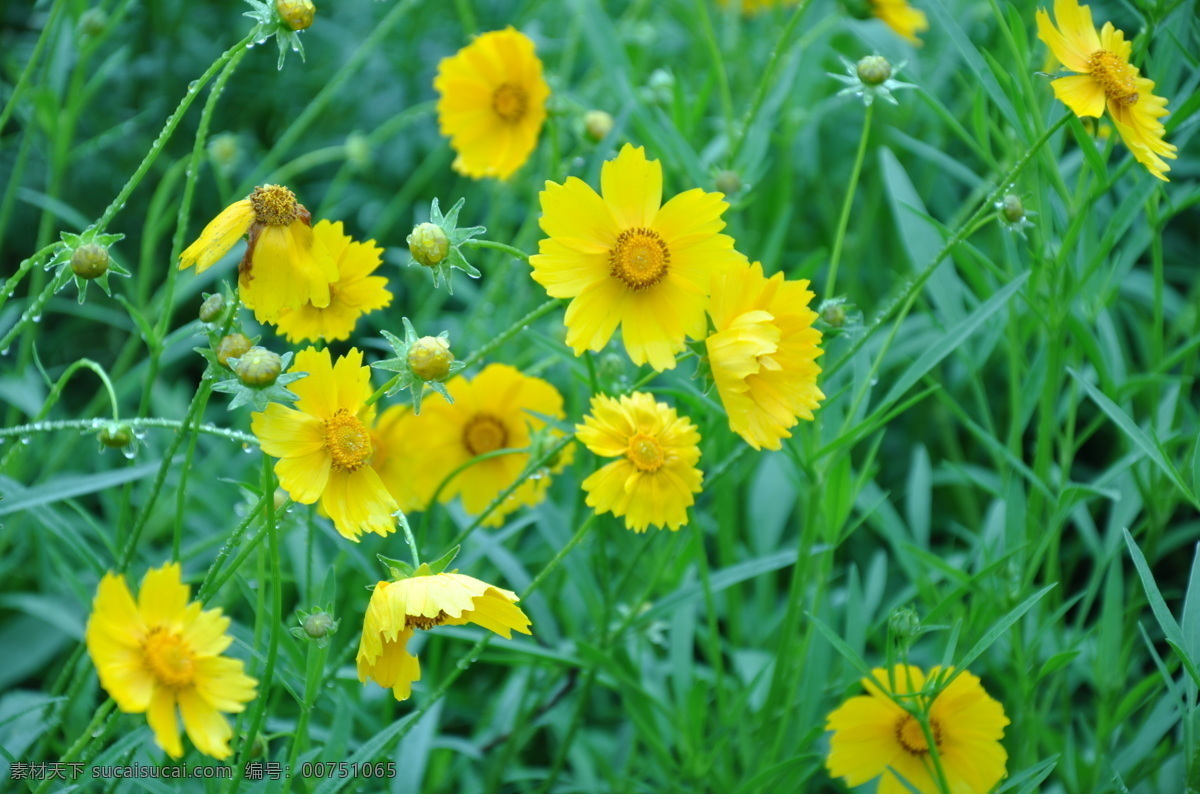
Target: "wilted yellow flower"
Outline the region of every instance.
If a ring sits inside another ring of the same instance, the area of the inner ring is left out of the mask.
[[[396,529],[392,514],[399,509],[372,464],[374,450],[369,429],[375,417],[375,406],[364,406],[371,393],[370,368],[362,365],[362,352],[353,348],[333,365],[328,349],[318,352],[311,347],[298,353],[292,371],[309,373],[307,377],[288,385],[299,396],[295,409],[272,402],[264,412],[252,413],[251,427],[265,453],[280,458],[274,469],[281,486],[297,504],[320,503],[342,536],[357,542],[360,534],[370,532],[385,535]]]
[[[576,437],[598,456],[615,459],[587,478],[581,486],[588,493],[586,503],[598,513],[610,512],[625,519],[626,528],[642,533],[651,525],[677,530],[688,522],[687,508],[694,503],[693,493],[701,492],[702,472],[694,467],[700,457],[698,429],[685,417],[679,417],[675,410],[646,393],[637,392],[617,399],[602,395],[592,397],[590,414],[576,428]]]
[[[813,296],[807,280],[786,281],[780,272],[766,279],[758,262],[734,267],[715,279],[709,311],[716,329],[706,340],[709,361],[716,387],[729,417],[730,427],[755,449],[778,449],[800,417],[812,421],[812,412],[825,396],[815,383],[821,368],[814,361],[820,354],[821,333],[812,326],[818,315],[808,306]]]
[[[515,593],[459,573],[435,573],[426,565],[421,565],[412,576],[395,582],[381,581],[376,584],[366,612],[357,658],[358,678],[363,683],[372,680],[386,688],[391,688],[396,699],[401,702],[410,696],[412,682],[420,680],[420,666],[417,657],[409,653],[406,646],[415,629],[427,630],[439,625],[462,625],[473,623],[510,640],[512,631],[531,635],[529,618],[515,603],[518,599]]]
[[[267,185],[255,188],[250,196],[229,206],[207,225],[198,238],[181,255],[180,269],[195,265],[199,274],[221,258],[242,237],[249,234],[248,247],[239,268],[240,298],[260,322],[275,322],[283,308],[298,308],[308,303],[318,307],[329,306],[329,284],[338,278],[337,267],[332,257],[315,239],[310,224],[310,215],[287,187]]]
[[[1162,158],[1176,159],[1176,147],[1164,141],[1165,128],[1160,119],[1167,115],[1167,99],[1153,95],[1154,82],[1141,76],[1138,68],[1129,63],[1131,44],[1124,39],[1124,34],[1107,21],[1098,35],[1093,23],[1090,7],[1071,0],[1055,0],[1054,12],[1057,28],[1044,8],[1037,11],[1038,35],[1067,70],[1078,73],[1054,80],[1052,84],[1056,97],[1079,117],[1100,117],[1106,108],[1124,143],[1153,176],[1168,182],[1164,174],[1171,169]]]
[[[231,727],[221,713],[239,713],[255,695],[256,681],[244,674],[242,661],[221,655],[233,640],[226,634],[230,621],[219,609],[203,610],[200,602],[189,602],[190,589],[182,583],[179,563],[171,563],[145,573],[136,604],[123,575],[109,572],[101,579],[86,630],[86,644],[103,687],[125,713],[145,713],[158,745],[174,759],[183,757],[177,709],[189,737],[200,752],[220,760],[230,756]]]
[[[475,179],[490,177],[507,179],[526,161],[535,147],[546,116],[545,106],[550,90],[542,75],[543,68],[531,40],[510,26],[504,30],[484,33],[453,56],[441,60],[434,83],[439,99],[437,107],[441,132],[450,138],[451,146],[458,155],[453,164],[454,170]]]
[[[308,340],[338,341],[349,339],[360,316],[390,305],[392,298],[385,277],[372,275],[381,263],[382,249],[375,245],[375,241],[357,242],[343,232],[343,223],[322,220],[313,227],[313,233],[318,243],[326,249],[336,263],[339,278],[329,285],[330,299],[327,306],[319,307],[310,303],[296,309],[281,309],[278,321],[278,331],[293,343]]]
[[[831,777],[842,777],[847,786],[856,787],[882,775],[878,788],[879,794],[908,794],[909,790],[897,777],[897,773],[922,794],[939,794],[927,738],[914,713],[919,701],[928,708],[931,733],[951,791],[957,794],[987,794],[1004,776],[1008,756],[1000,741],[1009,722],[1000,703],[988,696],[977,677],[964,671],[929,702],[928,696],[915,694],[923,691],[928,680],[918,667],[895,665],[890,679],[886,669],[873,669],[873,679],[861,680],[869,694],[850,698],[828,716],[826,728],[833,731],[827,764]],[[930,670],[930,680],[950,672],[936,666]],[[893,692],[906,706],[902,707],[884,692]]]
[[[573,298],[566,311],[567,342],[579,356],[586,350],[601,351],[620,324],[626,351],[636,364],[648,363],[658,371],[675,368],[675,354],[685,349],[685,337],[703,338],[706,330],[705,307],[712,276],[746,259],[734,250],[732,237],[718,233],[726,226],[721,216],[727,206],[722,195],[692,188],[662,205],[662,168],[659,160],[647,161],[644,149],[625,145],[616,159],[603,164],[601,175],[603,198],[579,178],[571,177],[562,185],[547,181],[540,195],[542,214],[540,225],[549,238],[539,241],[539,254],[531,257],[532,276],[554,298]]]
[[[926,16],[922,11],[913,7],[905,0],[870,0],[873,15],[889,27],[896,33],[915,46],[921,46],[922,42],[916,34],[927,30],[929,26]]]

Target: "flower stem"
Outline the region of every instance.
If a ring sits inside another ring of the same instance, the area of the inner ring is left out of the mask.
[[[845,236],[868,141],[874,105],[874,103],[867,105],[859,145],[850,178],[831,252],[829,276],[825,293],[827,299],[834,298],[839,265]]]
[[[50,432],[73,430],[99,430],[103,424],[103,420],[89,419],[37,422],[0,429],[0,438],[27,436]],[[251,434],[212,425],[203,424],[190,427],[190,430],[246,444],[257,444],[259,440]],[[151,417],[126,419],[122,423],[134,429],[147,428],[181,430],[191,423],[186,420],[175,420]]]
[[[707,0],[695,0],[696,14],[699,18],[712,66],[717,75],[718,91],[725,120],[731,155],[733,142],[737,136],[737,131],[731,89],[720,49],[709,12]]]
[[[406,516],[403,511],[397,511],[396,516],[410,550],[413,561],[414,568],[420,567],[421,563],[418,550],[417,544],[415,540],[409,523]]]
[[[786,49],[797,26],[810,4],[810,0],[801,0],[787,22],[776,43],[756,89],[751,104],[744,117],[736,141],[731,148],[730,162],[734,161],[739,153],[749,130],[754,122],[769,91],[774,82],[774,75],[779,65],[779,60]]]
[[[461,246],[477,249],[490,249],[502,251],[527,263],[530,261],[530,255],[523,251],[515,247],[502,243],[488,240],[478,239],[470,239],[463,242]]]

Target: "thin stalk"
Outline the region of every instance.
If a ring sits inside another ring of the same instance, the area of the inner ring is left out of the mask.
[[[708,49],[712,69],[717,73],[718,91],[725,122],[730,147],[737,136],[737,132],[731,88],[722,55],[709,12],[707,0],[695,0],[695,13],[699,17],[705,43]]]
[[[29,82],[43,51],[46,47],[52,33],[55,29],[62,11],[69,4],[61,0],[56,0],[53,4],[45,25],[40,32],[29,60],[25,66],[0,114],[0,135],[5,128]]]
[[[274,494],[261,494],[259,499],[233,531],[224,545],[217,554],[198,590],[197,601],[206,602],[219,587],[220,582],[213,581],[234,547],[240,545],[242,536],[257,517],[266,507],[269,500],[273,506]]]
[[[104,424],[104,420],[90,419],[78,419],[76,420],[60,420],[45,422],[37,422],[0,429],[0,438],[30,436],[42,433],[72,430],[99,430]],[[240,443],[257,445],[258,439],[252,435],[238,431],[206,424],[201,424],[188,428],[192,431],[223,438]],[[189,423],[186,419],[182,421],[160,418],[148,417],[122,420],[122,424],[134,429],[146,428],[183,430]]]
[[[490,249],[502,251],[527,263],[530,261],[530,255],[516,247],[495,241],[479,239],[470,239],[461,244],[462,246],[474,249]]]
[[[868,141],[874,104],[867,104],[860,140],[851,173],[831,253],[829,276],[826,292],[827,299],[834,297],[841,254],[857,187]]]

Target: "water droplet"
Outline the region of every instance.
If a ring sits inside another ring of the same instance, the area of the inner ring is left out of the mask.
[[[29,445],[31,442],[31,436],[25,435],[20,437],[20,443],[24,445]]]
[[[0,351],[0,355],[7,356],[9,353],[10,348],[6,347],[1,350]]]
[[[134,444],[131,444],[121,449],[121,452],[124,457],[128,459],[134,459],[136,452]]]
[[[254,447],[247,443],[243,442],[242,447],[242,451],[248,455],[254,451]]]
[[[192,80],[189,84],[187,89],[188,93],[195,93],[199,86],[199,80]]]
[[[42,318],[40,314],[32,316],[30,320],[34,323],[40,323],[40,322]]]
[[[255,46],[255,42],[251,42],[246,45],[246,49],[250,49]]]
[[[144,429],[133,430],[134,437],[139,440],[145,439],[148,432]]]

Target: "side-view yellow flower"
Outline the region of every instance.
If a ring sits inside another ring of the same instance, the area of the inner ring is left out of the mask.
[[[937,794],[941,791],[936,781],[929,742],[914,712],[927,709],[930,732],[951,791],[957,794],[987,794],[1004,776],[1008,756],[1000,741],[1009,722],[1000,703],[989,696],[976,676],[964,671],[930,701],[927,695],[920,695],[929,680],[944,679],[950,670],[934,666],[928,677],[916,666],[895,665],[890,678],[886,669],[873,669],[873,678],[861,680],[869,694],[852,697],[828,716],[826,728],[833,731],[827,765],[831,776],[844,778],[845,785],[855,788],[879,776],[878,794],[908,794],[909,790],[897,777],[897,773],[921,794]]]
[[[1176,146],[1164,142],[1165,128],[1161,120],[1167,114],[1167,99],[1153,95],[1154,82],[1141,76],[1139,70],[1129,62],[1131,45],[1109,21],[1098,34],[1089,7],[1074,0],[1055,0],[1054,8],[1055,26],[1045,8],[1037,11],[1038,35],[1067,70],[1077,74],[1054,80],[1052,84],[1056,97],[1079,117],[1100,117],[1106,109],[1124,143],[1153,176],[1169,182],[1164,174],[1171,169],[1162,158],[1176,159]]]
[[[86,628],[86,647],[97,669],[101,685],[124,713],[145,713],[158,745],[174,759],[183,757],[177,710],[188,736],[199,751],[219,760],[229,756],[232,730],[222,713],[239,713],[255,695],[256,681],[244,674],[242,661],[221,655],[233,641],[226,633],[230,622],[218,609],[204,610],[199,602],[189,603],[190,589],[182,583],[179,563],[171,563],[145,573],[136,603],[123,576],[110,572],[101,579]]]
[[[599,513],[609,512],[618,517],[624,516],[626,528],[642,533],[651,525],[677,530],[688,522],[687,508],[694,503],[693,494],[701,491],[702,472],[694,467],[700,457],[698,429],[685,417],[679,417],[675,410],[646,393],[636,392],[616,399],[600,394],[591,400],[591,414],[575,427],[577,438],[598,456],[615,459],[588,477],[581,485],[588,495],[585,503]]]
[[[548,181],[540,196],[542,215],[539,225],[550,238],[539,241],[539,254],[531,257],[532,276],[554,298],[573,298],[566,311],[567,342],[577,354],[602,350],[620,324],[625,347],[634,364],[648,363],[658,371],[675,368],[675,354],[685,349],[685,337],[703,338],[706,328],[705,307],[712,276],[746,259],[734,249],[732,237],[718,233],[726,226],[721,217],[727,206],[722,195],[692,188],[662,205],[662,166],[658,160],[647,160],[644,149],[625,145],[615,160],[604,163],[601,173],[602,197],[583,181],[572,176],[562,185]]]
[[[902,37],[915,46],[921,46],[922,42],[916,34],[926,31],[929,27],[926,15],[920,10],[913,7],[905,0],[870,0],[873,15]]]
[[[251,427],[265,453],[280,458],[274,469],[281,486],[297,504],[312,504],[320,500],[322,509],[330,516],[339,534],[356,542],[364,531],[385,535],[395,530],[393,514],[399,508],[373,467],[373,447],[370,432],[376,409],[364,405],[371,393],[370,368],[362,365],[362,352],[353,348],[333,365],[328,349],[318,352],[311,347],[298,353],[292,370],[309,374],[288,387],[299,396],[295,409],[272,402],[265,411],[252,414]]]
[[[821,368],[814,362],[821,354],[821,333],[812,326],[818,315],[808,306],[813,296],[807,280],[786,281],[780,272],[766,279],[760,263],[736,266],[715,279],[709,311],[716,330],[705,341],[713,377],[733,430],[755,449],[778,450],[800,417],[812,421],[812,412],[825,396],[815,383]]]
[[[515,593],[459,573],[433,573],[428,565],[421,565],[412,576],[395,582],[381,581],[376,584],[366,612],[357,658],[358,678],[363,683],[372,680],[386,688],[391,688],[396,699],[401,702],[411,696],[411,683],[421,679],[418,657],[407,652],[407,643],[416,629],[427,630],[439,625],[464,625],[471,622],[510,640],[512,630],[530,635],[530,620],[515,603],[518,599]]]
[[[323,219],[313,227],[313,234],[318,244],[324,247],[336,264],[339,278],[329,285],[330,298],[327,306],[321,307],[308,303],[299,308],[283,308],[278,319],[278,331],[293,343],[308,340],[338,341],[349,339],[360,316],[390,305],[392,298],[385,277],[372,275],[380,265],[382,251],[373,240],[357,242],[343,232],[343,222],[332,223]]]
[[[506,179],[525,163],[535,147],[546,116],[545,104],[550,92],[532,40],[510,27],[504,30],[484,33],[453,56],[442,59],[433,85],[440,97],[437,106],[440,129],[458,155],[452,166],[455,171],[475,179],[490,177]]]
[[[195,265],[199,274],[218,261],[242,236],[249,235],[248,247],[239,267],[239,292],[242,302],[253,310],[259,322],[275,322],[283,308],[298,308],[308,303],[321,308],[330,304],[329,283],[338,279],[338,270],[333,258],[315,239],[310,224],[310,215],[287,187],[268,185],[255,188],[250,196],[229,206],[207,225],[198,238],[181,255],[180,269]]]

